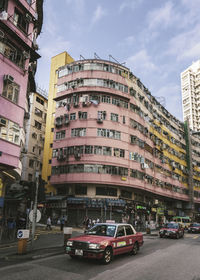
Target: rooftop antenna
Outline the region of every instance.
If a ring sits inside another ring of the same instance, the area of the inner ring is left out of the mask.
[[[96,54],[98,53],[94,53],[94,58],[97,59],[102,59]]]
[[[121,63],[115,59],[112,55],[109,55],[109,60],[110,62],[112,58],[116,63],[117,63],[121,65],[125,65],[127,63],[125,62]]]
[[[81,54],[80,56],[80,60],[85,60],[85,59]]]

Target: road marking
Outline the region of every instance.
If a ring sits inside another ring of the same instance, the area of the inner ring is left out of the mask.
[[[196,239],[200,236],[195,236],[191,239]]]

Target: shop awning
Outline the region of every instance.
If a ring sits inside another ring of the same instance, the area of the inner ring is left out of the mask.
[[[126,204],[125,200],[121,199],[106,199],[106,202],[107,206],[120,206],[124,207]]]
[[[74,197],[68,197],[67,199],[67,203],[70,204],[86,204],[87,203],[89,199],[88,198]]]

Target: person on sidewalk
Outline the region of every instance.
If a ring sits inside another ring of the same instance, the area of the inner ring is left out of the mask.
[[[52,230],[51,225],[51,220],[50,215],[47,220],[47,223],[46,230],[50,229],[51,230]]]
[[[65,217],[63,216],[60,220],[60,230],[63,231],[63,228],[65,224]]]

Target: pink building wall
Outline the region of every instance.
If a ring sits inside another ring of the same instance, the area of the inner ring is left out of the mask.
[[[25,64],[23,69],[16,64],[2,53],[0,53],[0,116],[18,124],[21,130],[23,129],[24,121],[24,115],[25,111],[28,77],[29,57],[25,60]],[[32,48],[32,35],[34,27],[34,22],[30,20],[27,35],[19,28],[13,23],[13,18],[15,7],[21,12],[24,12],[30,14],[35,18],[36,16],[36,0],[31,6],[24,0],[20,0],[21,6],[15,1],[10,0],[8,3],[7,12],[8,16],[7,20],[2,21],[2,25],[0,28],[4,33],[5,38],[7,38],[17,47],[27,52],[27,50]],[[0,163],[12,168],[16,168],[19,166],[20,148],[20,143],[17,145],[8,141],[0,139],[0,151],[4,152],[0,158]],[[20,89],[18,99],[18,103],[16,104],[12,102],[8,99],[2,96],[4,77],[4,75],[9,75],[14,78],[14,82],[20,86]],[[20,135],[22,141],[22,135]]]

